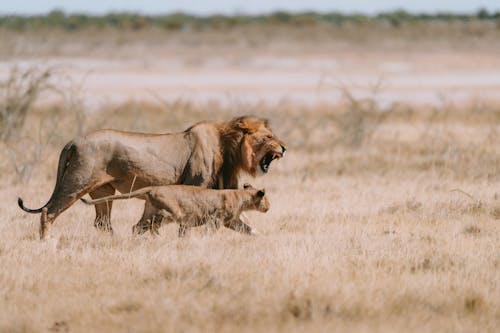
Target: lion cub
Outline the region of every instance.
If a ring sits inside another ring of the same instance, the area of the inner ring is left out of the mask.
[[[109,196],[93,200],[80,199],[87,204],[94,205],[120,199],[138,198],[146,201],[143,216],[139,222],[133,228],[133,234],[141,234],[149,230],[154,234],[158,234],[158,230],[161,224],[176,222],[180,224],[179,233],[180,237],[184,236],[187,228],[205,224],[209,221],[214,221],[217,229],[222,221],[224,226],[237,229],[239,225],[244,225],[240,220],[239,216],[243,211],[256,210],[263,212],[267,212],[270,206],[264,190],[257,190],[249,184],[245,184],[244,189],[228,190],[217,190],[185,185],[152,186],[143,188],[133,192],[125,194]]]

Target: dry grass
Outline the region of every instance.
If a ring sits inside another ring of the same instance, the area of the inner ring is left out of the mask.
[[[28,93],[31,79],[16,82],[16,73],[11,76],[11,105],[22,106],[21,119],[9,128],[11,139],[0,141],[0,213],[0,332],[177,331],[443,331],[497,331],[500,324],[500,104],[482,99],[458,105],[451,102],[427,107],[397,104],[382,108],[371,100],[356,100],[346,91],[344,104],[242,103],[230,103],[148,100],[132,100],[120,103],[99,104],[89,113],[74,84],[38,104]],[[225,119],[244,113],[268,117],[276,133],[289,144],[287,156],[272,166],[269,175],[249,181],[267,189],[272,209],[266,214],[252,213],[253,224],[263,235],[250,238],[225,229],[213,234],[207,227],[194,231],[187,239],[178,239],[176,225],[161,229],[161,237],[131,238],[131,228],[141,215],[142,201],[117,201],[113,213],[114,237],[100,233],[93,228],[93,209],[78,203],[62,215],[51,230],[52,238],[43,244],[38,239],[38,216],[26,214],[17,207],[15,200],[20,194],[28,206],[38,206],[46,202],[53,187],[59,150],[70,138],[101,127],[153,132],[179,131],[200,120]],[[160,30],[123,31],[111,30],[63,32],[58,30],[17,32],[0,30],[0,59],[53,59],[57,57],[92,57],[89,59],[153,58],[169,55],[194,64],[209,56],[235,62],[248,52],[299,55],[319,53],[355,55],[374,54],[401,59],[416,51],[433,55],[442,51],[465,52],[473,60],[475,53],[496,54],[499,48],[499,27],[481,23],[436,25],[389,27],[358,26],[293,28],[286,26],[265,27],[254,25],[225,31],[167,32]],[[0,103],[0,111],[6,112],[6,93]]]
[[[224,107],[215,104],[195,105],[184,103],[130,102],[118,105],[106,105],[86,116],[84,132],[99,127],[154,131],[180,131],[195,121],[230,117],[237,114],[250,113],[269,117],[276,133],[289,144],[289,155],[272,166],[269,175],[251,181],[267,188],[272,208],[267,214],[252,213],[253,224],[263,235],[250,238],[224,229],[214,234],[202,227],[185,239],[177,239],[174,225],[163,229],[161,237],[131,239],[131,228],[142,212],[140,201],[117,202],[113,214],[114,236],[103,235],[93,228],[93,209],[77,203],[57,220],[50,240],[41,244],[37,239],[38,217],[20,212],[14,200],[21,194],[29,206],[37,206],[47,200],[53,187],[58,153],[63,143],[78,133],[72,114],[59,104],[36,107],[28,117],[15,148],[28,151],[45,114],[58,114],[57,134],[26,184],[19,181],[1,147],[0,228],[0,332],[168,331],[407,331],[496,331],[500,325],[500,137],[500,108],[492,104],[475,104],[424,109],[396,105],[383,110],[358,104],[302,106],[285,104]]]

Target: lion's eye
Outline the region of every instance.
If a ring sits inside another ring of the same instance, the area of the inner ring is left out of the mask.
[[[274,137],[270,134],[269,134],[265,137],[268,139],[272,139]]]

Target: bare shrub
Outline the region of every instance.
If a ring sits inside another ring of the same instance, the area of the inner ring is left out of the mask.
[[[46,90],[52,88],[49,80],[52,74],[53,70],[49,68],[41,70],[34,67],[23,71],[14,66],[10,72],[8,79],[0,84],[0,140],[9,140],[15,137],[19,133],[25,122],[27,115],[32,109],[33,104],[41,93]]]
[[[16,175],[16,180],[24,183],[25,182],[29,181],[36,166],[48,150],[56,135],[56,127],[53,122],[55,118],[53,118],[48,121],[41,120],[37,127],[35,140],[22,140],[15,144],[8,145],[6,150],[9,160]]]
[[[325,124],[323,119],[318,119],[318,125],[324,127],[329,126],[333,126],[335,130],[330,139],[334,145],[341,145],[350,149],[358,149],[365,143],[370,141],[377,129],[393,111],[397,106],[391,106],[387,108],[381,108],[377,100],[377,96],[382,91],[383,85],[383,81],[381,78],[376,82],[366,88],[368,95],[367,97],[358,97],[342,82],[330,74],[323,74],[318,83],[317,88],[318,92],[325,86],[332,85],[339,90],[341,98],[341,103],[336,110],[331,110],[328,115],[329,123]]]
[[[0,84],[0,140],[5,146],[6,158],[14,172],[16,181],[25,182],[29,181],[37,164],[52,147],[74,136],[82,135],[86,129],[86,118],[83,99],[81,93],[83,82],[74,82],[71,78],[63,76],[61,71],[56,71],[55,67],[45,68],[31,67],[25,70],[13,67],[8,78]],[[48,105],[35,105],[44,92],[48,96],[56,98],[56,102]],[[55,76],[62,83],[57,86],[52,83]]]
[[[87,124],[87,115],[85,111],[85,106],[83,93],[82,93],[88,73],[80,81],[76,81],[69,76],[62,77],[65,80],[64,89],[58,88],[55,90],[60,96],[63,101],[62,106],[64,109],[64,116],[72,115],[74,119],[74,135],[79,136],[83,135],[86,130]]]
[[[371,89],[371,97],[365,98],[356,98],[345,86],[341,85],[340,89],[346,105],[346,110],[335,117],[335,123],[340,132],[336,142],[352,148],[358,148],[366,142],[370,141],[375,132],[378,127],[390,113],[392,109],[384,110],[379,108],[376,101],[376,96],[380,90],[382,85],[382,81],[378,81]]]

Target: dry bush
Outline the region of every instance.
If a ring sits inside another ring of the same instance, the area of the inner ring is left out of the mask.
[[[19,133],[24,125],[28,113],[32,110],[32,106],[40,94],[52,87],[49,81],[53,69],[40,70],[36,68],[29,68],[25,70],[21,70],[17,67],[12,67],[9,77],[5,81],[0,83],[0,140],[12,140]]]
[[[224,105],[214,102],[198,104],[183,100],[165,101],[158,98],[154,100],[103,104],[95,112],[85,112],[85,104],[74,90],[70,90],[61,101],[37,107],[29,116],[28,125],[18,133],[22,139],[8,145],[9,157],[22,180],[28,180],[32,169],[44,154],[50,153],[53,159],[65,143],[75,137],[100,128],[162,133],[182,130],[199,121],[206,120],[228,119],[236,115],[251,114],[268,118],[284,137],[292,150],[320,156],[338,154],[335,164],[312,160],[309,166],[317,176],[325,172],[356,174],[362,172],[408,172],[414,170],[426,171],[431,170],[440,174],[452,175],[456,178],[485,177],[497,179],[499,160],[497,151],[499,107],[495,105],[478,106],[477,102],[460,106],[446,105],[415,110],[410,106],[395,104],[380,109],[373,99],[357,99],[344,90],[345,101],[335,105],[300,106],[284,102],[277,105],[261,103],[241,105]],[[464,135],[463,128],[471,129],[481,128],[481,135],[469,138],[470,133]],[[28,176],[22,176],[25,165]]]
[[[30,143],[29,147],[24,146],[22,138],[26,120],[33,111],[33,106],[40,94],[53,89],[50,80],[53,70],[49,69],[42,70],[35,67],[22,70],[17,67],[13,67],[8,78],[0,84],[0,90],[1,94],[0,103],[0,139],[5,146],[7,156],[19,180],[26,181],[29,179],[35,165],[40,159],[46,147],[54,133],[51,129],[51,124],[41,123],[36,134],[37,140]]]
[[[6,152],[5,156],[16,176],[15,181],[26,182],[30,180],[33,171],[39,162],[44,159],[44,155],[53,149],[70,135],[83,135],[85,123],[85,113],[83,109],[83,101],[79,93],[79,87],[68,78],[63,90],[53,85],[52,80],[55,76],[63,78],[61,70],[51,67],[47,68],[33,67],[22,70],[17,67],[12,67],[9,76],[0,86],[1,97],[0,102],[0,141]],[[54,96],[58,101],[49,105],[39,105],[40,97]]]

